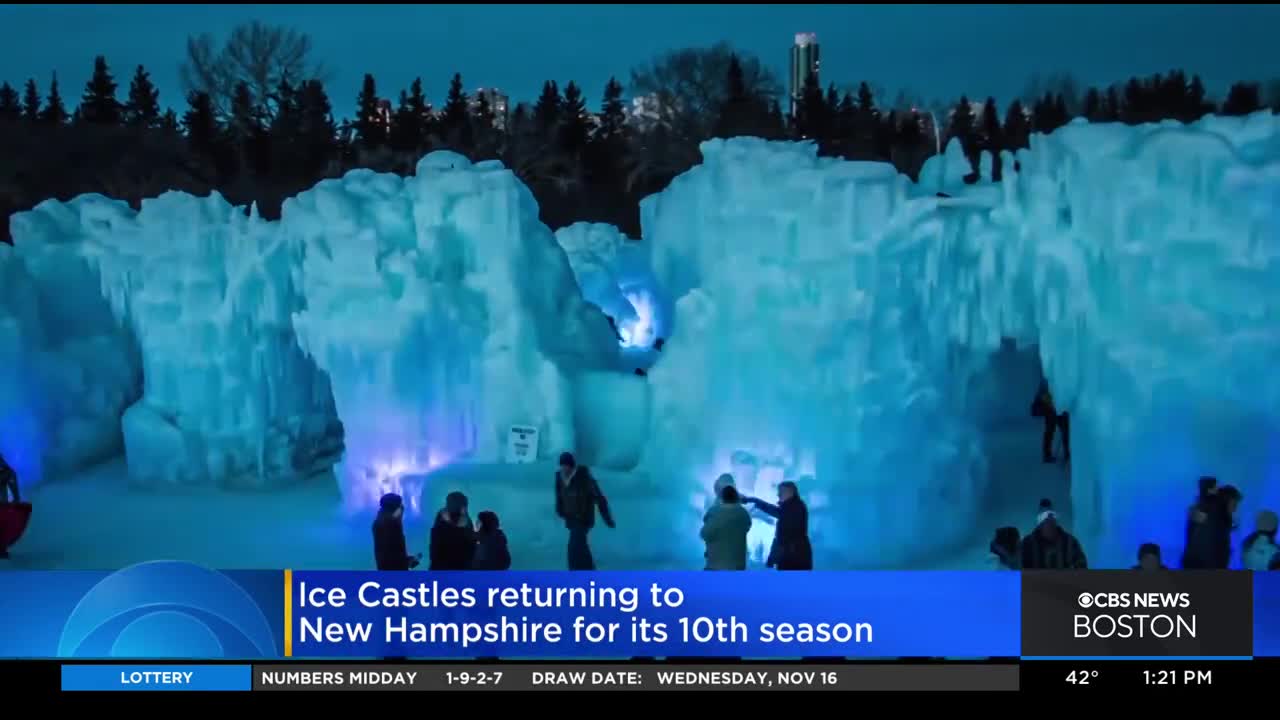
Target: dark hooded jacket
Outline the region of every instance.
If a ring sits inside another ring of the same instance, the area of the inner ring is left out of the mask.
[[[807,527],[808,516],[807,506],[798,495],[775,505],[756,498],[753,502],[762,511],[777,519],[774,538],[766,565],[781,570],[813,570],[812,550]]]
[[[1021,565],[1023,570],[1078,570],[1087,569],[1087,559],[1082,547],[1077,538],[1059,525],[1056,535],[1053,539],[1046,539],[1038,527],[1023,539],[1021,545]]]
[[[1230,537],[1233,527],[1233,520],[1228,504],[1227,498],[1220,494],[1205,496],[1190,512],[1187,543],[1183,553],[1182,569],[1225,569],[1229,566],[1231,555],[1231,541]]]
[[[563,519],[568,528],[594,528],[596,509],[610,528],[614,525],[608,502],[595,479],[585,465],[578,465],[568,483],[563,483],[558,470],[554,476],[555,507],[557,516]]]
[[[407,552],[402,520],[394,514],[395,508],[384,508],[378,513],[372,526],[376,566],[378,570],[410,570],[411,560]]]
[[[482,530],[477,533],[477,543],[473,561],[473,569],[480,570],[508,570],[511,566],[511,558],[507,538],[501,529],[494,529],[490,530]]]
[[[476,534],[469,520],[465,515],[445,509],[438,512],[430,536],[430,570],[451,571],[471,569],[476,548]]]

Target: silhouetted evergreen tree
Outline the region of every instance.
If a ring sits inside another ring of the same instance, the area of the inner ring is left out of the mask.
[[[597,138],[607,142],[612,142],[625,137],[627,130],[625,106],[622,99],[623,89],[620,83],[614,78],[610,78],[604,89]]]
[[[237,84],[233,92],[227,128],[227,135],[236,151],[239,171],[243,174],[267,175],[270,168],[270,139],[267,128],[263,126],[259,105],[255,102],[253,94],[247,83],[242,82]]]
[[[46,100],[44,108],[40,115],[40,121],[46,125],[59,127],[67,123],[68,114],[59,91],[56,73],[52,77],[49,93]]]
[[[1229,116],[1243,116],[1261,110],[1264,106],[1262,101],[1260,85],[1256,83],[1236,83],[1231,86],[1222,107],[1222,114]]]
[[[1103,115],[1103,101],[1102,96],[1097,88],[1091,87],[1087,92],[1084,102],[1083,115],[1089,122],[1101,122]]]
[[[829,150],[831,123],[831,109],[827,107],[824,93],[814,72],[806,77],[796,115],[796,134],[798,138],[816,141],[820,154],[827,154]]]
[[[301,111],[297,92],[286,78],[282,78],[274,92],[276,111],[267,129],[272,160],[270,168],[277,175],[291,176],[297,172],[297,167],[301,162],[301,150],[298,146],[302,124]]]
[[[585,147],[590,135],[590,128],[587,110],[580,90],[574,82],[570,81],[564,88],[561,112],[562,122],[559,135],[560,147],[564,152],[571,156],[581,153]]]
[[[544,83],[542,92],[534,106],[532,118],[534,131],[542,141],[549,141],[553,135],[560,122],[562,103],[558,87],[554,81],[548,81]]]
[[[0,123],[12,123],[16,122],[20,119],[22,111],[20,97],[17,91],[6,82],[0,85]]]
[[[712,125],[712,136],[726,138],[741,136],[751,136],[769,139],[778,137],[780,129],[771,115],[768,99],[757,94],[748,88],[739,57],[735,54],[730,56],[729,64],[726,72],[724,100],[719,105],[715,121]]]
[[[1029,148],[1029,140],[1032,129],[1031,122],[1021,101],[1015,99],[1007,109],[1002,129],[1005,148],[1011,150]]]
[[[1198,75],[1194,75],[1187,87],[1185,106],[1184,122],[1192,122],[1201,118],[1208,114],[1214,113],[1217,109],[1214,103],[1208,101],[1206,91],[1202,80]]]
[[[389,142],[391,147],[399,152],[417,150],[422,137],[421,119],[410,108],[408,92],[402,89],[399,95],[397,107],[393,114]]]
[[[1155,115],[1150,90],[1137,77],[1129,79],[1124,87],[1121,115],[1124,122],[1131,125],[1144,123],[1155,119]]]
[[[176,134],[180,132],[180,124],[178,116],[174,110],[168,109],[163,114],[158,122],[159,129],[167,133]]]
[[[877,120],[872,151],[874,160],[878,160],[892,162],[893,154],[893,146],[896,140],[898,127],[900,120],[897,110],[892,110],[882,118],[877,110],[876,114]]]
[[[352,125],[355,131],[355,137],[359,142],[372,147],[384,144],[387,139],[387,129],[380,115],[379,100],[375,78],[370,74],[365,74],[363,79],[362,86],[357,98],[356,117]]]
[[[996,103],[993,97],[989,97],[984,104],[979,124],[979,139],[981,151],[990,153],[992,157],[992,175],[989,180],[999,181],[1002,177],[1002,161],[1000,153],[1005,147],[1002,127]]]
[[[88,123],[102,125],[117,125],[121,119],[121,107],[116,97],[117,85],[103,56],[96,56],[94,63],[94,69],[90,79],[86,84],[79,108],[81,120]]]
[[[854,106],[852,147],[848,155],[851,159],[868,160],[882,157],[880,144],[881,125],[879,113],[872,90],[867,82],[861,82],[858,87],[856,101]]]
[[[124,107],[123,117],[125,124],[136,127],[153,127],[159,124],[161,119],[158,98],[158,90],[151,81],[148,73],[143,66],[138,65],[130,84],[127,101]]]
[[[29,123],[34,123],[38,122],[41,114],[41,102],[37,86],[33,78],[25,82],[22,107],[22,118]]]
[[[297,92],[298,134],[297,146],[301,157],[299,161],[301,169],[306,176],[312,177],[324,171],[337,153],[337,129],[333,119],[331,103],[320,80],[311,80],[303,83]]]
[[[1122,118],[1123,103],[1120,98],[1117,88],[1113,84],[1107,91],[1101,119],[1105,122],[1120,122]]]
[[[182,121],[188,145],[193,153],[214,163],[215,170],[223,175],[230,170],[230,160],[222,151],[221,133],[212,99],[205,93],[192,91],[187,97],[188,107],[183,116]]]
[[[971,104],[967,96],[963,96],[952,111],[944,145],[949,144],[952,138],[959,139],[967,157],[972,161],[975,159],[978,146],[976,141],[975,120]]]
[[[459,73],[455,73],[451,81],[446,101],[441,114],[441,128],[445,141],[453,149],[464,154],[472,152],[474,146],[474,137],[470,114],[469,99],[463,88],[462,80]]]

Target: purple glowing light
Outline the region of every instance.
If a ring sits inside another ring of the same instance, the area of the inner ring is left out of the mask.
[[[416,516],[421,513],[421,496],[429,474],[447,465],[450,459],[434,449],[425,453],[425,457],[406,452],[396,453],[361,464],[347,459],[343,464],[342,473],[347,481],[345,499],[348,511],[357,512],[377,507],[382,496],[388,493],[396,493],[403,498],[406,514]]]

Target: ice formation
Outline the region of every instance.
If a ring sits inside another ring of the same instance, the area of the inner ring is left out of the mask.
[[[690,468],[689,486],[707,488],[717,473],[737,467],[751,493],[767,494],[781,478],[809,476],[808,486],[825,497],[812,527],[850,565],[899,564],[944,551],[973,531],[980,499],[987,491],[987,458],[971,393],[1004,393],[1004,403],[1027,408],[1035,387],[969,387],[1005,340],[1036,349],[1059,405],[1074,417],[1070,496],[1077,531],[1087,538],[1106,534],[1111,562],[1149,539],[1178,552],[1182,517],[1197,475],[1211,473],[1244,489],[1247,508],[1280,501],[1279,380],[1269,370],[1278,355],[1277,173],[1280,143],[1276,119],[1265,113],[1245,118],[1210,118],[1191,126],[1070,125],[1003,159],[1003,181],[963,184],[969,168],[956,144],[928,163],[917,188],[886,166],[818,159],[812,146],[742,139],[704,143],[704,162],[642,205],[643,229],[657,279],[676,298],[675,329],[663,359],[650,373],[653,396],[647,465]]]
[[[915,185],[886,165],[819,159],[811,145],[740,139],[705,143],[702,162],[642,205],[643,242],[628,241],[609,226],[577,225],[553,234],[539,223],[530,192],[497,163],[472,164],[451,152],[429,155],[410,179],[357,171],[287,202],[281,222],[265,222],[219,199],[170,194],[144,204],[139,214],[99,196],[43,205],[12,220],[17,252],[0,249],[0,361],[23,372],[0,379],[1,450],[27,463],[68,462],[82,443],[107,450],[122,428],[130,471],[137,482],[271,487],[327,466],[345,435],[342,487],[355,508],[396,487],[415,499],[425,474],[439,464],[500,461],[507,424],[535,424],[541,429],[540,456],[572,447],[597,467],[625,471],[637,516],[621,522],[616,541],[649,562],[697,560],[697,524],[717,474],[732,471],[744,493],[768,497],[782,479],[797,479],[810,505],[820,567],[900,566],[949,553],[984,528],[983,498],[994,492],[992,423],[1036,423],[1026,413],[1041,365],[1061,408],[1072,413],[1073,464],[1061,490],[1076,530],[1099,565],[1126,563],[1137,543],[1155,540],[1176,558],[1183,514],[1198,475],[1209,472],[1245,490],[1247,511],[1280,503],[1280,375],[1276,377],[1280,220],[1280,125],[1264,114],[1137,127],[1073,123],[1002,159],[1003,180],[992,183],[988,156],[977,184],[957,144],[928,162]],[[627,345],[645,349],[650,334],[668,341],[645,377],[632,375]],[[545,508],[531,508],[531,535],[556,544]],[[761,552],[771,529],[759,521],[752,540]],[[618,318],[623,352],[604,318]],[[544,477],[536,467],[508,477]]]
[[[628,238],[611,225],[595,223],[578,223],[556,231],[556,238],[567,255],[584,298],[597,306],[616,322],[621,345],[626,350],[640,352],[649,350],[657,339],[664,334],[671,308],[663,304],[664,293],[656,285],[647,255],[648,245]]]
[[[347,451],[342,473],[349,498],[367,506],[386,490],[401,490],[416,504],[425,473],[444,463],[462,460],[489,462],[501,460],[511,424],[532,425],[540,429],[539,454],[546,458],[575,445],[571,373],[613,366],[617,353],[604,316],[581,299],[568,263],[549,230],[537,220],[537,205],[528,189],[498,163],[472,164],[460,155],[438,151],[424,158],[411,178],[357,171],[319,186],[286,203],[280,229],[299,255],[298,278],[306,303],[293,320],[303,347],[332,378],[338,411],[346,428]]]
[[[298,299],[288,281],[292,260],[270,224],[231,206],[218,195],[200,199],[176,192],[147,200],[136,213],[125,204],[89,194],[64,204],[50,201],[11,219],[18,253],[35,277],[51,285],[45,307],[59,301],[68,309],[45,320],[48,331],[80,337],[117,328],[117,319],[141,356],[143,395],[115,419],[122,432],[131,483],[150,486],[274,487],[328,470],[342,446],[341,424],[335,415],[327,379],[298,349],[289,317]],[[134,373],[116,357],[129,348],[107,343],[101,358],[81,359],[80,368],[117,367],[104,385],[117,396],[130,388]],[[107,404],[118,411],[120,402]]]
[[[132,337],[114,322],[106,302],[94,294],[98,282],[89,265],[59,246],[26,260],[37,270],[34,276],[12,247],[0,243],[0,452],[15,467],[24,485],[36,484],[46,476],[68,472],[121,452],[120,413],[141,394],[141,369]]]

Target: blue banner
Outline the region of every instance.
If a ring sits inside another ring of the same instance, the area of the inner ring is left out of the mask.
[[[281,571],[215,571],[185,562],[160,561],[138,564],[115,572],[95,571],[0,571],[0,618],[4,618],[0,641],[0,658],[164,658],[253,659],[281,657],[283,644],[285,577]]]
[[[1253,657],[1280,657],[1280,572],[1256,572],[1253,576],[1253,612],[1254,630]]]
[[[528,572],[400,573],[300,571],[291,574],[285,652],[294,657],[463,657],[548,658],[662,656],[736,656],[752,658],[946,656],[1016,656],[1020,654],[1020,574],[990,572],[602,572],[596,573]]]

